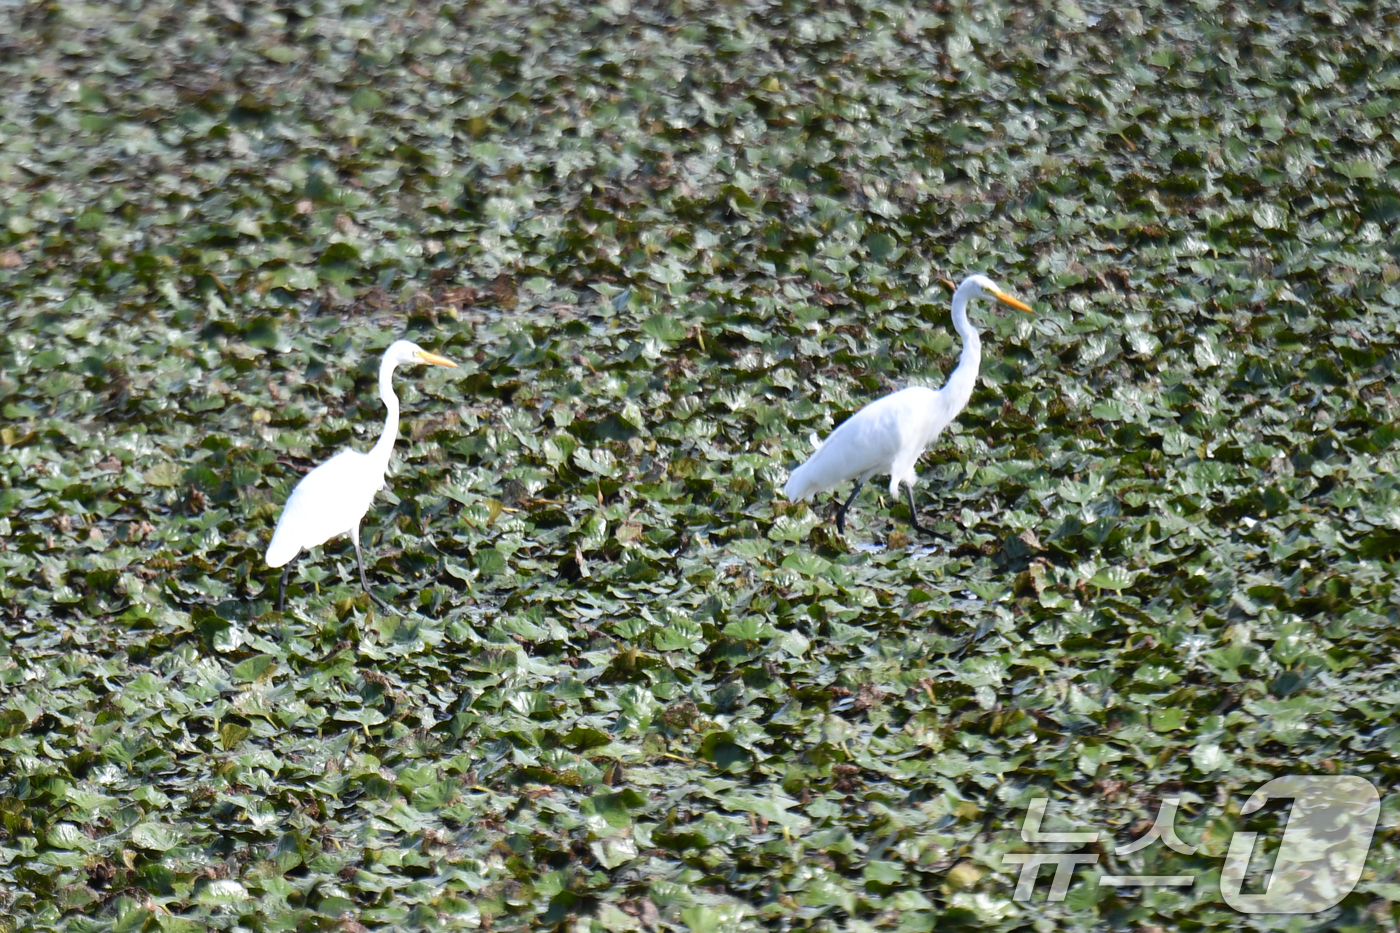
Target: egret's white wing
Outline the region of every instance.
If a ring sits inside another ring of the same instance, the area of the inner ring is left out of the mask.
[[[889,471],[901,451],[921,444],[926,430],[924,413],[931,401],[932,391],[920,386],[894,393],[868,405],[844,422],[823,442],[808,461],[794,471],[785,488],[785,494],[790,500],[799,501],[857,478],[864,479],[876,474]]]
[[[279,519],[266,555],[266,563],[271,567],[282,566],[297,555],[300,550],[315,547],[338,535],[347,533],[357,526],[369,508],[377,491],[383,484],[383,470],[368,455],[346,449],[308,473],[293,490]]]

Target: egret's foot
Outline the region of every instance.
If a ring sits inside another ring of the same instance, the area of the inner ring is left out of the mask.
[[[375,594],[369,584],[366,575],[362,550],[359,538],[358,525],[351,533],[356,555],[358,569],[363,591],[367,594],[376,605],[386,612],[398,615],[402,614]]]
[[[276,611],[280,613],[284,612],[285,602],[285,594],[288,582],[289,574],[291,563],[289,562],[284,568],[280,578],[278,592],[276,607]]]
[[[388,613],[403,616],[402,612],[381,598],[366,586],[363,590],[379,608]]]
[[[924,534],[939,538],[951,544],[951,537],[920,524],[918,520],[918,512],[916,508],[911,487],[905,486],[908,507],[910,515],[910,524],[914,530]]]
[[[952,543],[952,539],[948,536],[931,528],[920,524],[915,515],[911,514],[911,527],[916,531],[926,535],[941,539],[946,542]]]
[[[845,533],[845,520],[847,512],[857,496],[862,485],[862,481],[858,479],[850,495],[838,508],[836,515],[836,524],[840,535],[844,537]]]

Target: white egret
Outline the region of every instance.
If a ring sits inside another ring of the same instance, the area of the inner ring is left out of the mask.
[[[367,453],[345,449],[307,474],[295,487],[280,516],[264,559],[270,568],[284,567],[279,584],[277,610],[282,611],[291,562],[301,550],[313,548],[338,535],[348,534],[354,545],[363,590],[383,609],[390,609],[370,588],[365,573],[359,527],[376,494],[385,484],[385,476],[398,434],[400,405],[392,387],[392,374],[399,364],[427,364],[457,368],[455,363],[404,339],[392,343],[385,352],[379,370],[379,393],[387,409],[384,430],[375,446]]]
[[[959,364],[940,390],[917,386],[898,391],[871,403],[842,423],[824,442],[811,435],[816,450],[806,462],[794,470],[783,491],[791,501],[804,501],[854,478],[856,487],[835,514],[838,531],[844,535],[845,516],[865,480],[877,474],[890,474],[890,496],[897,497],[900,484],[904,484],[913,529],[930,534],[939,534],[919,524],[912,489],[915,480],[914,465],[920,455],[967,405],[978,374],[981,347],[979,335],[966,316],[967,303],[974,298],[990,297],[1030,314],[1032,308],[1004,292],[984,275],[974,274],[965,278],[952,295],[952,316],[955,329],[963,341]]]

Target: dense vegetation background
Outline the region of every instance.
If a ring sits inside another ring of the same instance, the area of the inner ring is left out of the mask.
[[[1400,476],[1395,375],[1400,344],[1400,62],[1396,3],[837,2],[347,3],[0,2],[0,618],[0,930],[673,928],[1396,929]],[[867,487],[842,542],[819,507],[791,506],[777,491],[809,441],[891,387],[941,382],[957,355],[940,279],[983,269],[1036,307],[1034,319],[979,306],[987,357],[971,407],[921,465],[920,505],[955,546],[910,541],[904,505]],[[1245,819],[1239,805],[1263,781],[1283,773],[1357,773],[1382,789],[1382,820],[1361,885],[1323,917],[1245,918],[1224,906],[1217,878],[1233,830],[1277,831],[1283,809]],[[260,560],[281,503],[304,470],[342,446],[369,446],[383,417],[373,382],[381,348],[405,334],[463,365],[399,378],[407,419],[390,488],[366,522],[372,577],[407,617],[370,612],[344,540],[303,564],[286,615],[270,612],[276,577]],[[1049,795],[1054,827],[1107,834],[1063,904],[1018,904],[1001,853],[1017,850],[1027,801]],[[1173,794],[1184,800],[1177,831],[1201,851],[1114,856]],[[1191,890],[1113,891],[1099,873],[1199,873]]]

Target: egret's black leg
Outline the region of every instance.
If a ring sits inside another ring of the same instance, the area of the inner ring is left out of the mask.
[[[905,488],[910,517],[911,526],[916,531],[936,537],[941,538],[946,541],[952,541],[947,536],[930,528],[920,525],[911,486],[906,483]]]
[[[284,611],[285,601],[285,594],[288,582],[290,569],[295,561],[295,558],[284,565],[279,584],[277,604],[276,608],[279,613]]]
[[[845,532],[844,526],[847,512],[860,491],[862,484],[862,480],[858,478],[855,483],[852,493],[838,509],[836,516],[836,522],[839,534],[844,536]]]
[[[358,526],[350,533],[356,554],[359,573],[364,591],[380,608],[388,612],[396,611],[373,592],[368,583],[365,571],[361,544],[359,538]]]

